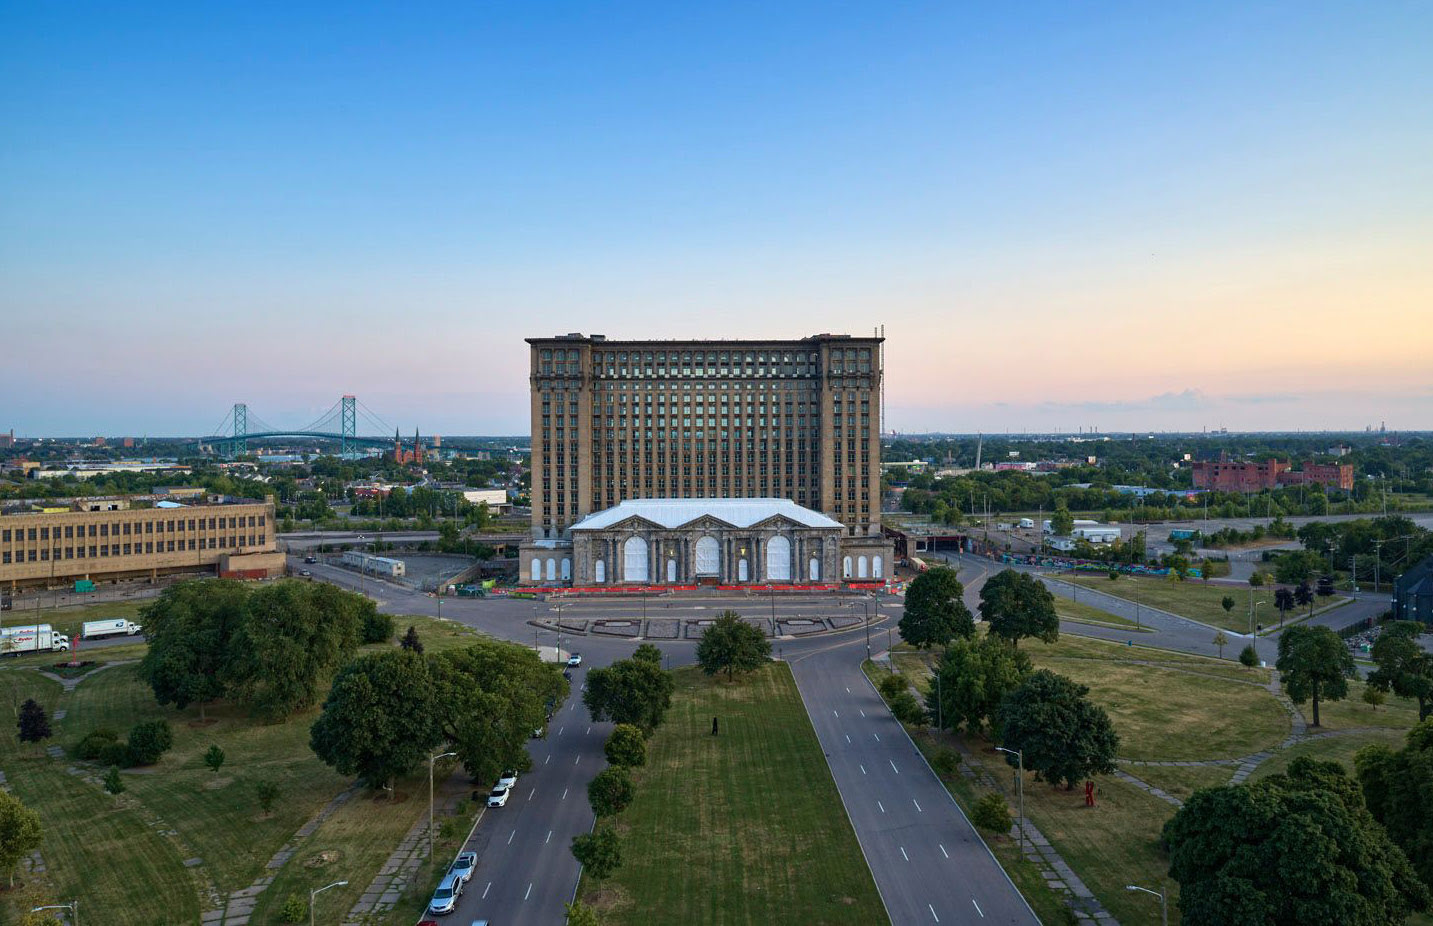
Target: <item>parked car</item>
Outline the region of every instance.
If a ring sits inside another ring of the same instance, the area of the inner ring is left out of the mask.
[[[567,660],[567,665],[570,667],[579,667],[582,663],[582,655],[579,653],[572,653]]]
[[[456,909],[457,901],[463,891],[463,881],[452,873],[445,875],[432,896],[428,910],[429,914],[438,915],[450,913]]]
[[[496,807],[500,808],[505,806],[510,796],[511,792],[511,788],[495,787],[490,793],[487,800],[487,806],[491,808]]]
[[[317,564],[317,557],[313,555],[307,555],[304,559],[304,564]]]
[[[503,771],[497,782],[497,787],[504,788],[510,788],[514,787],[518,779],[518,775],[516,771],[511,769]]]
[[[459,854],[450,868],[450,873],[456,876],[465,884],[471,877],[476,867],[477,857],[476,852],[466,851]]]
[[[310,570],[304,569],[298,574],[302,577],[311,577],[312,574]]]

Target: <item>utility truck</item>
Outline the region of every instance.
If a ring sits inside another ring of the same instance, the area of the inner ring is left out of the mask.
[[[68,651],[70,647],[70,638],[66,635],[55,632],[50,624],[26,625],[0,628],[0,654],[6,655],[48,651]]]
[[[82,638],[89,639],[117,635],[135,635],[141,633],[142,626],[123,618],[111,619],[84,622],[82,629]]]

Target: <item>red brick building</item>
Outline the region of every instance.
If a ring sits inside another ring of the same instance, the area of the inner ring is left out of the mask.
[[[1318,464],[1305,462],[1299,471],[1290,471],[1282,473],[1278,478],[1279,485],[1320,484],[1326,487],[1351,491],[1353,487],[1353,466],[1349,464]]]
[[[1353,468],[1351,464],[1328,464],[1304,463],[1299,471],[1293,470],[1290,462],[1277,460],[1257,462],[1234,462],[1221,459],[1217,461],[1196,461],[1192,464],[1193,488],[1225,492],[1250,494],[1283,486],[1315,484],[1347,491],[1353,489]]]

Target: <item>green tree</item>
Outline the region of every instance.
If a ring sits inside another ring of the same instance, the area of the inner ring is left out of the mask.
[[[670,704],[675,685],[669,673],[646,661],[627,659],[618,661],[605,668],[591,669],[582,699],[595,721],[634,724],[650,734],[661,723]]]
[[[906,689],[895,694],[890,700],[890,709],[897,720],[904,724],[915,726],[920,726],[928,723],[928,717],[926,711],[910,690]]]
[[[1362,698],[1374,711],[1386,701],[1387,697],[1387,693],[1370,685],[1365,685],[1363,692]]]
[[[1312,727],[1320,726],[1320,701],[1338,701],[1348,696],[1348,678],[1354,674],[1353,659],[1347,648],[1334,631],[1327,627],[1299,625],[1288,629],[1279,639],[1276,667],[1280,673],[1283,685],[1289,698],[1298,705],[1312,699]]]
[[[434,683],[424,658],[407,650],[390,650],[359,657],[338,672],[320,715],[311,728],[310,745],[316,756],[344,775],[355,775],[370,788],[382,787],[417,768],[443,738],[438,725],[438,705]]]
[[[933,567],[915,578],[907,589],[903,614],[899,622],[899,632],[904,640],[921,649],[945,645],[956,637],[971,638],[975,633],[974,619],[963,600],[964,590],[955,571],[947,567]]]
[[[165,719],[137,723],[129,732],[127,746],[131,764],[145,766],[156,764],[160,759],[173,745],[173,736],[171,728]]]
[[[1406,853],[1425,885],[1433,885],[1433,794],[1433,720],[1425,720],[1408,733],[1405,748],[1395,751],[1380,743],[1361,748],[1355,756],[1356,773],[1367,805],[1374,818],[1386,828],[1390,837]]]
[[[1009,808],[1003,797],[997,793],[991,791],[978,800],[972,809],[971,822],[982,829],[997,835],[1009,834],[1013,822]]]
[[[1106,712],[1086,698],[1089,688],[1042,668],[1029,674],[1018,688],[1006,695],[996,715],[1005,747],[1023,752],[1024,767],[1035,771],[1053,784],[1063,781],[1068,789],[1078,780],[1094,773],[1112,773],[1120,741]],[[1012,765],[1016,765],[1016,757],[1007,753],[1006,760]]]
[[[1051,525],[1051,533],[1056,536],[1069,536],[1074,527],[1074,517],[1062,501],[1057,506],[1050,519]]]
[[[663,657],[660,649],[651,643],[641,643],[634,651],[631,657],[634,660],[645,661],[653,665],[660,667],[662,664]]]
[[[620,812],[630,804],[635,795],[635,788],[628,771],[622,767],[614,766],[605,769],[597,774],[589,783],[588,790],[589,801],[596,816],[600,818],[611,816]]]
[[[1417,701],[1420,722],[1433,716],[1433,656],[1421,649],[1416,641],[1422,627],[1419,623],[1399,621],[1388,624],[1373,645],[1371,655],[1377,668],[1367,676],[1367,684],[1373,688]]]
[[[989,625],[989,633],[1016,646],[1021,638],[1033,637],[1048,643],[1057,643],[1059,635],[1059,622],[1052,593],[1040,580],[1029,574],[1006,569],[987,580],[980,592],[979,614]]]
[[[1226,614],[1230,614],[1236,605],[1235,599],[1231,596],[1226,595],[1221,598],[1221,607],[1225,610]]]
[[[642,729],[632,724],[617,724],[605,742],[604,751],[609,764],[613,766],[631,768],[645,765],[647,756],[647,745]]]
[[[39,743],[53,735],[46,710],[32,698],[28,698],[21,706],[18,717],[18,737],[21,743]]]
[[[126,789],[120,774],[118,765],[111,765],[103,780],[103,786],[106,791],[111,794],[116,795],[123,793]]]
[[[573,855],[583,867],[585,873],[598,880],[604,880],[616,871],[621,863],[621,854],[620,841],[615,831],[609,826],[601,826],[588,833],[581,834],[573,838],[571,849]]]
[[[255,787],[255,795],[260,805],[262,812],[266,815],[270,814],[274,805],[279,799],[281,795],[281,791],[277,785],[269,781],[259,781]]]
[[[360,625],[360,639],[363,644],[383,643],[391,640],[394,634],[394,624],[392,616],[378,612],[376,602],[370,599],[364,598],[357,606]]]
[[[7,792],[0,792],[0,868],[8,872],[10,888],[14,888],[14,872],[20,861],[39,848],[43,835],[43,831],[39,815],[23,805],[18,798]]]
[[[927,710],[943,729],[957,730],[963,727],[972,734],[981,732],[994,717],[1005,695],[1017,688],[1032,669],[1030,657],[1002,640],[988,636],[977,640],[955,639],[946,649],[935,666],[935,676],[925,698]]]
[[[1427,908],[1429,897],[1406,858],[1365,808],[1358,788],[1338,764],[1297,757],[1286,772],[1249,783],[1196,790],[1163,828],[1163,839],[1169,850],[1170,874],[1180,885],[1178,904],[1185,922],[1218,924],[1255,923],[1271,926],[1301,926],[1312,923],[1335,923],[1362,926],[1403,922],[1410,912]]]
[[[716,620],[703,631],[696,652],[697,661],[705,674],[714,675],[724,672],[730,681],[737,672],[745,673],[757,670],[770,658],[771,646],[764,633],[742,620],[736,612],[727,609],[719,615]]]
[[[531,648],[494,640],[481,640],[463,648],[430,655],[428,659],[437,694],[437,714],[442,734],[452,745],[468,772],[480,780],[492,779],[505,768],[525,770],[532,766],[526,747],[531,732],[545,724],[549,704],[556,704],[566,696],[569,689],[557,666],[543,662]]]
[[[299,894],[290,894],[283,903],[280,909],[280,917],[285,924],[300,924],[306,922],[309,918],[309,900]]]
[[[1218,649],[1218,658],[1222,659],[1222,648],[1229,643],[1228,638],[1224,632],[1220,629],[1216,634],[1212,641]]]
[[[210,746],[204,755],[203,760],[206,766],[210,768],[212,772],[217,773],[224,763],[226,757],[223,749],[216,744]]]
[[[1256,570],[1252,572],[1248,580],[1249,585],[1253,588],[1260,588],[1267,584],[1267,577],[1265,573]]]
[[[221,579],[183,582],[168,588],[152,603],[141,609],[140,616],[148,642],[148,648],[136,671],[151,688],[159,705],[172,704],[181,711],[193,703],[199,706],[201,722],[205,720],[205,705],[229,694],[228,667],[233,654],[232,639],[242,619],[251,588],[237,581]]]
[[[411,651],[421,655],[424,653],[424,648],[415,626],[411,624],[400,641],[400,647],[404,650]]]
[[[1309,550],[1293,550],[1279,556],[1275,563],[1275,580],[1281,584],[1296,585],[1306,582],[1324,571],[1326,567],[1323,557]]]
[[[1240,652],[1239,657],[1239,662],[1246,667],[1256,667],[1260,661],[1254,644],[1250,643],[1245,646]]]

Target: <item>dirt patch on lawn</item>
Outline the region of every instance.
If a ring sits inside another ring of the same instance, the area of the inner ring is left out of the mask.
[[[211,779],[205,782],[203,787],[207,790],[218,790],[228,786],[232,783],[234,779],[230,777],[220,777]]]

